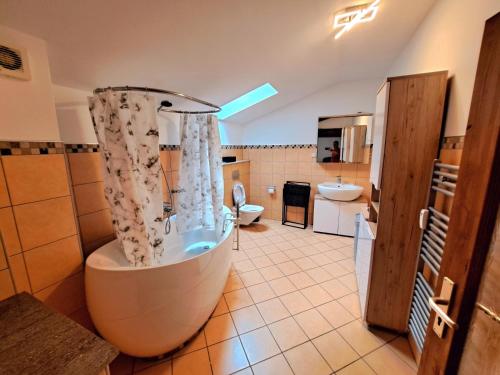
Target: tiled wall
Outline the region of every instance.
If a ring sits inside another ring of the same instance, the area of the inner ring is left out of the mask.
[[[75,217],[75,212],[70,187],[66,159],[63,153],[29,155],[24,154],[5,156],[4,152],[0,162],[0,230],[2,237],[0,256],[0,299],[6,298],[17,292],[26,292],[31,293],[53,308],[80,321],[87,320],[86,315],[83,280],[83,260]]]
[[[99,152],[84,152],[80,153],[68,153],[67,155],[76,207],[76,211],[84,256],[88,256],[92,251],[113,239],[114,239],[114,231],[112,225],[111,213],[104,195],[104,190],[103,177],[100,156]]]
[[[249,203],[253,203],[250,193],[250,162],[245,161],[238,163],[230,164],[226,164],[223,166],[224,184],[224,204],[229,207],[233,207],[232,190],[233,185],[237,182],[242,183],[245,189],[246,197],[246,201]],[[231,153],[228,155],[234,156],[236,153]],[[242,153],[241,148],[238,152]]]
[[[284,183],[289,180],[311,182],[311,193],[309,209],[309,223],[312,224],[314,195],[317,191],[317,184],[326,181],[336,181],[337,176],[341,176],[344,183],[354,183],[364,187],[363,195],[367,198],[370,192],[369,176],[370,164],[362,164],[316,163],[316,147],[308,145],[303,147],[297,146],[288,146],[267,148],[261,147],[244,148],[242,158],[250,160],[250,185],[251,203],[261,205],[265,208],[263,217],[281,220],[282,212],[282,192]],[[302,208],[290,208],[288,219],[295,221],[302,221],[304,213]],[[276,186],[276,194],[267,194],[267,188],[270,184]]]

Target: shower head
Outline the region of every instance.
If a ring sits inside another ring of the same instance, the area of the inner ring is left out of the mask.
[[[159,112],[165,107],[172,107],[172,103],[170,101],[166,100],[162,100],[160,103],[160,105],[157,110],[157,112]]]

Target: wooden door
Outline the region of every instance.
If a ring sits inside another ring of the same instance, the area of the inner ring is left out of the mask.
[[[458,179],[454,199],[454,207],[451,214],[448,233],[437,286],[438,294],[445,276],[455,283],[447,316],[459,326],[455,329],[445,328],[444,337],[440,338],[434,333],[433,326],[436,314],[431,315],[419,369],[420,375],[439,374],[451,374],[457,372],[467,336],[481,278],[497,217],[500,193],[500,26],[500,13],[486,22],[478,66]]]

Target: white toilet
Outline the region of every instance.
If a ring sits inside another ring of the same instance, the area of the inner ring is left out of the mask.
[[[239,202],[240,210],[240,225],[249,225],[253,222],[260,217],[264,210],[264,207],[256,205],[246,204],[246,196],[244,186],[240,183],[235,183],[233,186],[233,200],[235,204]]]

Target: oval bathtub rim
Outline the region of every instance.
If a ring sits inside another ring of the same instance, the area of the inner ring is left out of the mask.
[[[234,230],[234,226],[231,226],[229,230],[226,231],[217,244],[217,245],[203,253],[197,254],[190,258],[171,263],[166,264],[162,264],[140,267],[135,267],[130,265],[126,266],[114,267],[106,267],[98,266],[94,264],[89,264],[89,260],[95,252],[96,253],[104,247],[118,241],[118,238],[103,245],[90,254],[85,261],[85,268],[89,268],[101,271],[118,272],[143,271],[147,271],[153,269],[158,269],[164,267],[169,267],[195,260],[216,250],[223,242],[227,240]]]

